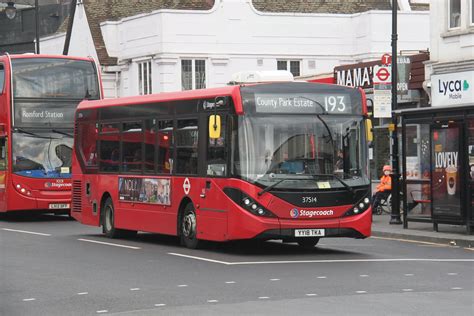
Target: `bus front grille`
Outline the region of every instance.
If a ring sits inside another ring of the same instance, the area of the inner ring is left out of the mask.
[[[72,191],[72,211],[77,212],[81,212],[82,208],[82,181],[78,180],[73,180]]]

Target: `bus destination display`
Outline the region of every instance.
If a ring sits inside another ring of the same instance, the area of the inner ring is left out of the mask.
[[[255,93],[255,107],[257,113],[292,113],[321,114],[325,113],[336,114],[352,114],[353,112],[350,95],[344,94],[273,94]]]

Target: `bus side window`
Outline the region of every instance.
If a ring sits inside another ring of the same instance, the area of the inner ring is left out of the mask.
[[[6,170],[6,160],[7,156],[6,152],[7,148],[6,146],[6,142],[5,138],[0,138],[0,171],[2,171]]]
[[[173,120],[165,120],[163,121],[158,121],[158,161],[157,172],[160,174],[171,174],[172,170],[173,148]]]
[[[208,137],[207,158],[207,176],[226,176],[227,155],[226,148],[226,123],[225,116],[221,116],[224,118],[221,121],[221,133],[219,138],[215,139]]]

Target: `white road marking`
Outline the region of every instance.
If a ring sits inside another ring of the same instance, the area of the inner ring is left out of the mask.
[[[361,291],[356,291],[357,294],[364,294],[368,292],[366,291],[359,290]]]
[[[474,251],[474,248],[468,248],[466,247],[463,249],[467,250]]]
[[[458,273],[447,273],[447,275],[453,276],[458,275]]]
[[[33,298],[26,298],[28,299],[23,299],[23,301],[26,301],[24,302],[29,301],[34,301],[37,299]]]
[[[106,313],[109,311],[107,310],[100,310],[95,313]]]
[[[83,239],[82,238],[77,240],[87,242],[94,243],[111,246],[126,248],[131,249],[138,250],[142,248],[140,247],[138,247],[125,245],[113,243],[98,241],[95,240]]]
[[[412,289],[402,289],[402,291],[406,292],[410,292],[414,290]]]
[[[77,293],[77,295],[86,295],[89,293],[87,292],[79,292],[81,293]]]
[[[406,276],[414,276],[414,274],[403,274]]]
[[[308,263],[356,263],[379,262],[446,262],[474,262],[474,259],[454,258],[401,258],[367,259],[344,259],[322,260],[279,261],[268,261],[234,262],[229,262],[200,257],[176,253],[167,253],[170,255],[182,257],[196,260],[227,265],[248,265],[271,264],[285,264]]]
[[[448,244],[436,243],[423,241],[413,240],[397,238],[383,237],[377,237],[373,236],[369,238],[386,240],[397,241],[412,243],[422,244],[427,245],[436,245],[445,246],[450,244]]]
[[[166,304],[160,303],[161,304],[156,304],[153,306],[158,307],[166,306]]]
[[[51,236],[51,234],[41,233],[28,231],[20,230],[10,229],[6,228],[2,228],[2,230],[6,231],[22,233],[29,234],[44,236]]]
[[[280,279],[270,279],[270,281],[280,281]]]
[[[206,302],[211,303],[216,303],[219,301],[217,300],[209,300]]]
[[[237,282],[233,281],[227,281],[224,283],[229,284],[234,284]]]
[[[138,291],[141,289],[139,288],[131,288],[130,291]]]
[[[362,274],[358,276],[362,277],[369,277],[369,275],[364,274]]]
[[[305,295],[307,296],[311,296],[309,297],[313,296],[317,296],[317,294],[313,293],[309,293],[307,294]]]
[[[188,285],[184,284],[180,284],[182,285],[178,285],[178,287],[188,287]]]
[[[461,290],[464,288],[458,287],[453,287],[450,289],[455,290]]]
[[[259,297],[257,298],[262,300],[265,299],[269,299],[269,297],[265,296],[260,296],[262,297]]]
[[[227,265],[231,264],[227,262],[210,259],[194,256],[187,255],[176,253],[167,253],[170,255],[183,257],[197,260],[209,262],[218,263],[226,265]]]
[[[325,279],[328,277],[324,276],[318,276],[317,279]]]

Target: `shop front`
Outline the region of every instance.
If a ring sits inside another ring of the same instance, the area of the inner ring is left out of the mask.
[[[398,112],[402,126],[402,162],[403,216],[404,227],[407,228],[410,221],[427,222],[433,223],[433,230],[438,231],[438,224],[448,224],[465,225],[469,234],[474,228],[474,104],[471,83],[473,74],[468,74],[464,80],[459,74],[432,76],[432,106],[428,108],[411,109]],[[444,86],[449,90],[445,95]]]

